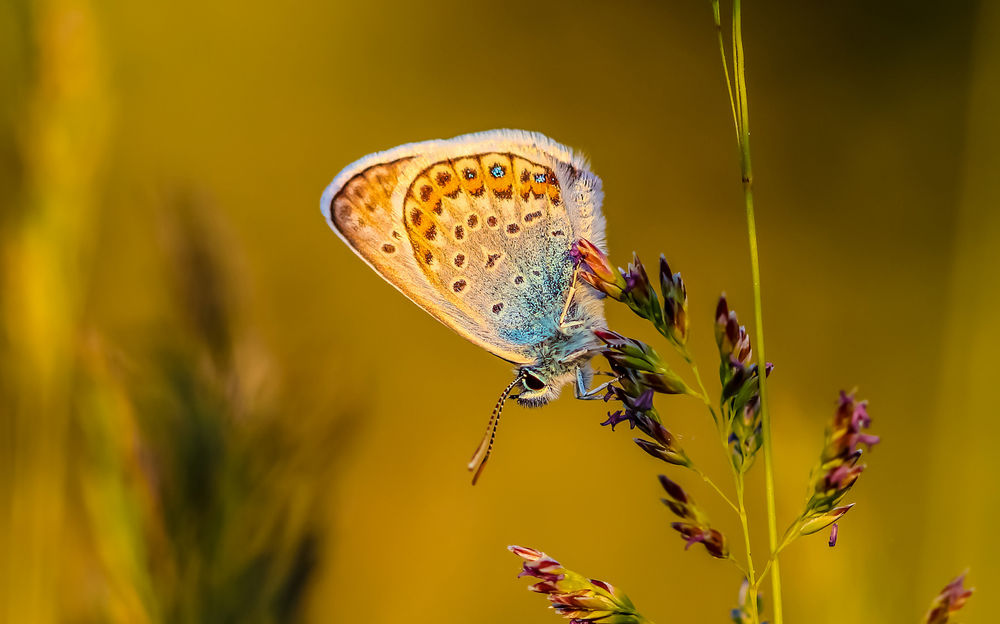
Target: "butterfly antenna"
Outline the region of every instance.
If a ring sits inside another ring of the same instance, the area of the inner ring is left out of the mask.
[[[523,377],[522,372],[503,390],[493,410],[483,437],[467,467],[469,471],[475,470],[471,484],[475,485],[479,478],[491,453],[504,404],[510,393]]]

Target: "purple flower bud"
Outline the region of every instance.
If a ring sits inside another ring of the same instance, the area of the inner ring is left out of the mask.
[[[741,387],[753,376],[750,369],[754,366],[752,360],[752,350],[749,336],[744,327],[740,326],[735,312],[729,310],[724,294],[720,298],[716,311],[715,337],[721,360],[720,367],[720,379],[725,389],[723,397],[731,397],[736,395]],[[766,365],[766,372],[770,373],[772,366]]]
[[[830,535],[828,542],[828,546],[832,548],[836,546],[838,535],[839,529],[839,525],[836,523],[832,523]]]
[[[663,461],[675,465],[686,466],[690,465],[690,461],[679,449],[675,449],[653,442],[639,438],[634,438],[633,441],[643,450],[650,455]]]
[[[858,446],[865,445],[869,449],[879,442],[879,437],[861,431],[872,423],[864,401],[856,401],[853,395],[841,391],[831,426],[827,431],[824,449],[820,456],[819,465],[814,469],[813,494],[802,515],[803,527],[810,527],[810,532],[821,529],[837,519],[829,516],[839,510],[846,511],[850,506],[836,507],[861,476],[867,466],[858,463],[863,452]]]
[[[661,485],[671,499],[685,505],[689,500],[683,489],[676,483],[668,478],[664,475],[659,475],[658,477]]]
[[[641,371],[636,371],[637,380],[646,386],[660,393],[667,394],[692,394],[691,390],[684,382],[681,378],[670,370],[665,370],[658,372]]]
[[[668,497],[661,500],[673,513],[684,521],[671,523],[671,527],[679,532],[686,541],[686,549],[695,543],[702,543],[713,557],[724,558],[728,557],[728,549],[723,534],[709,526],[707,519],[681,487],[664,475],[660,475],[659,480]]]
[[[838,465],[827,474],[824,480],[826,490],[845,490],[854,484],[865,469],[865,465],[859,465],[851,466],[845,463]]]
[[[853,433],[848,436],[848,447],[852,452],[856,449],[858,445],[863,444],[867,446],[869,451],[871,450],[872,446],[880,442],[880,437],[874,435],[862,433]]]
[[[620,288],[616,283],[603,281],[600,277],[592,273],[582,272],[578,274],[580,278],[594,288],[615,300],[622,300],[624,285],[624,279]]]
[[[572,251],[574,259],[578,264],[582,263],[595,276],[606,283],[619,285],[620,289],[623,285],[618,283],[622,278],[610,263],[606,255],[596,245],[585,239],[580,239],[573,247]]]
[[[525,576],[529,576],[541,579],[547,582],[554,583],[562,580],[563,575],[554,571],[559,569],[559,564],[553,560],[544,559],[538,562],[526,562],[522,564],[522,572],[518,574],[518,578]]]
[[[631,294],[639,305],[648,304],[649,286],[649,279],[644,267],[637,255],[633,252],[633,262],[627,267],[627,271],[625,275],[626,287],[625,292]]]
[[[601,423],[601,426],[610,425],[613,432],[616,425],[627,421],[630,425],[630,429],[634,428],[635,424],[625,412],[619,410],[612,413],[609,412],[607,420]]]
[[[536,576],[534,568],[540,568],[539,572],[549,575],[550,577],[532,585],[528,589],[535,592],[545,594],[551,606],[559,614],[579,624],[587,624],[601,622],[624,624],[639,624],[647,621],[637,611],[629,598],[609,583],[585,577],[562,567],[558,562],[537,550],[511,545],[510,550],[525,559],[524,568],[533,570],[529,575]]]
[[[975,589],[964,589],[965,572],[946,585],[932,603],[931,608],[925,619],[925,624],[947,624],[950,620],[950,615],[961,609]]]
[[[729,310],[727,300],[724,292],[720,297],[717,306],[715,315],[717,331],[720,325],[724,326],[729,314]]]
[[[688,329],[687,308],[687,298],[686,287],[679,273],[672,273],[665,257],[660,255],[660,273],[661,293],[664,299],[663,308],[663,316],[666,322],[665,335],[678,346],[683,347],[686,342]]]
[[[558,586],[557,582],[547,581],[541,581],[532,585],[528,586],[528,590],[538,593],[548,594],[553,593],[558,591]],[[518,577],[524,576],[524,573],[518,575]]]
[[[651,409],[653,404],[653,397],[654,393],[651,389],[646,391],[634,402],[634,409],[638,412],[645,412]]]
[[[674,522],[670,526],[679,532],[685,540],[685,550],[689,549],[693,544],[702,543],[711,556],[717,558],[724,559],[728,557],[728,549],[724,537],[719,531],[705,527],[701,527],[687,523]]]
[[[621,376],[630,380],[635,384],[638,391],[632,396],[639,396],[647,389],[666,394],[676,394],[691,393],[690,389],[679,376],[667,367],[653,348],[643,342],[625,337],[612,330],[594,330],[594,335],[604,342],[607,346],[603,353],[613,370]],[[624,386],[627,382],[624,379],[619,381]]]

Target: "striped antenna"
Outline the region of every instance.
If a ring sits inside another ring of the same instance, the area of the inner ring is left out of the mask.
[[[523,378],[525,372],[521,371],[509,385],[503,390],[491,415],[484,435],[466,468],[471,471],[475,471],[472,480],[472,485],[476,484],[491,453],[504,403],[511,391]]]

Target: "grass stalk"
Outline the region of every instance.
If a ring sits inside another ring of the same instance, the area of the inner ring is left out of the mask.
[[[755,589],[758,583],[753,560],[749,527],[748,518],[745,505],[745,487],[743,474],[734,469],[734,476],[736,483],[738,507],[738,512],[741,524],[747,563],[746,574],[750,587]],[[748,601],[752,624],[759,624],[760,620],[755,590]]]
[[[754,303],[757,363],[760,374],[759,390],[761,405],[763,448],[770,551],[775,554],[769,562],[771,575],[774,624],[783,624],[780,567],[776,556],[779,551],[774,481],[773,450],[769,404],[766,376],[766,363],[762,308],[761,285],[753,192],[753,178],[749,142],[749,118],[742,33],[741,0],[733,0],[732,40],[733,54],[733,76],[731,82],[721,25],[719,0],[712,0],[713,17],[718,37],[725,79],[737,135],[750,253]]]
[[[734,74],[738,107],[740,156],[741,172],[747,221],[754,298],[755,328],[762,420],[763,448],[770,552],[778,552],[777,518],[774,479],[773,451],[767,382],[760,270],[753,195],[753,180],[749,141],[749,124],[748,103],[745,74],[745,59],[742,36],[741,5],[740,0],[733,0]],[[771,577],[774,624],[783,624],[780,566],[776,557],[771,566]]]

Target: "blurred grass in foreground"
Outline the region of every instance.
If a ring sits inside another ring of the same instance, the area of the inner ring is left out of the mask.
[[[160,210],[165,279],[174,307],[148,329],[148,342],[126,352],[113,347],[86,319],[86,298],[95,234],[100,217],[100,173],[112,103],[105,85],[93,18],[86,2],[52,1],[25,8],[36,50],[27,124],[12,151],[19,154],[24,171],[22,188],[8,190],[15,211],[5,211],[2,222],[3,254],[2,392],[3,434],[0,438],[0,502],[8,513],[0,514],[0,620],[7,622],[286,622],[296,620],[324,538],[319,510],[329,494],[337,457],[350,436],[346,419],[314,419],[310,428],[273,408],[270,360],[238,321],[238,285],[220,260],[233,251],[216,226],[205,220],[211,206],[177,190]]]

